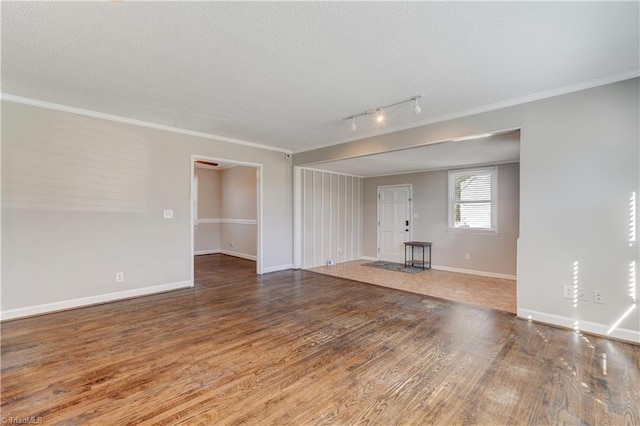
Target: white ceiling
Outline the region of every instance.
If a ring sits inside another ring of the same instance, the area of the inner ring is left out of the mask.
[[[295,152],[411,127],[445,117],[535,97],[637,76],[639,72],[639,2],[185,2],[119,2],[2,2],[2,91],[8,99],[18,96],[266,145]],[[387,126],[379,128],[363,119],[354,133],[342,117],[421,94],[422,115],[413,115],[410,103],[390,109]]]
[[[497,135],[484,136],[432,144],[419,147],[328,162],[315,164],[308,167],[323,170],[363,177],[381,176],[414,172],[449,169],[454,168],[518,162],[520,158],[520,131],[514,131]]]

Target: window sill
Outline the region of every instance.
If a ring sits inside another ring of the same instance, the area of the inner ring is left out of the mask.
[[[447,228],[447,232],[452,233],[472,234],[481,235],[496,236],[499,234],[497,230],[492,229],[492,230],[472,228]]]

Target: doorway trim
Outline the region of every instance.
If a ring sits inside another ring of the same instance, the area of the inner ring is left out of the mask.
[[[413,183],[403,183],[405,184],[381,185],[377,186],[376,222],[377,240],[376,259],[380,261],[381,245],[381,234],[380,211],[381,204],[380,191],[383,188],[390,188],[409,187],[409,219],[411,224],[409,228],[409,236],[407,241],[411,241],[413,233]]]
[[[256,215],[257,219],[256,228],[256,274],[262,275],[263,255],[263,229],[262,225],[263,221],[263,165],[259,163],[254,163],[230,159],[195,154],[191,154],[190,169],[190,205],[189,209],[190,213],[190,274],[192,286],[195,286],[194,265],[194,258],[195,254],[194,245],[194,219],[195,215],[194,208],[194,185],[195,161],[199,160],[215,162],[228,163],[241,166],[251,167],[256,169],[256,193],[257,199],[256,206],[257,210]]]

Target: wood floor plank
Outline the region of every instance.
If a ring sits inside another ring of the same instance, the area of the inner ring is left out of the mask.
[[[196,287],[188,289],[2,323],[2,416],[9,418],[42,417],[44,424],[149,424],[256,425],[357,424],[392,425],[453,424],[640,424],[640,347],[516,319],[513,315],[305,271],[284,271],[256,277],[254,263],[220,254],[196,257]],[[608,357],[607,373],[602,370],[602,354]]]

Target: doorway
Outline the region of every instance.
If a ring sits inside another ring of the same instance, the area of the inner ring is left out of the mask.
[[[403,243],[411,240],[412,230],[412,184],[404,184],[400,185],[378,186],[378,259],[391,262],[400,263],[404,262],[404,258],[405,248]]]
[[[194,284],[194,255],[220,253],[256,261],[256,274],[262,274],[262,164],[197,155],[191,155],[191,176],[191,279]],[[211,181],[204,180],[203,170],[211,173]],[[205,248],[202,243],[204,237],[208,244]],[[203,208],[210,206],[208,210]]]

